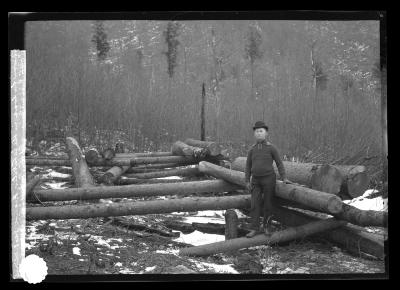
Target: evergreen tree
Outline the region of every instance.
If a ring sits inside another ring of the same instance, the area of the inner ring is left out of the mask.
[[[97,52],[97,58],[100,62],[101,61],[105,60],[110,49],[110,46],[107,40],[107,35],[105,31],[104,26],[102,21],[96,21],[94,25],[94,29],[95,29],[92,41],[96,46]]]
[[[178,39],[177,38],[179,35],[178,31],[181,25],[177,22],[169,22],[167,26],[167,28],[164,32],[165,41],[167,45],[167,50],[165,54],[167,58],[168,68],[168,73],[170,78],[172,78],[174,74],[174,70],[177,65],[177,50],[178,46],[180,43]]]

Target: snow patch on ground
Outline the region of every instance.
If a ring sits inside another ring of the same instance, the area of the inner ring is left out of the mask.
[[[199,216],[190,216],[188,217],[184,217],[183,222],[190,223],[194,223],[192,222],[199,223],[212,223],[225,224],[225,220],[220,218],[203,217]]]
[[[225,210],[207,210],[203,211],[198,211],[198,213],[194,216],[209,217],[213,217],[224,218]]]
[[[69,174],[65,174],[54,171],[49,172],[46,176],[47,177],[54,177],[67,178],[72,176]]]
[[[380,196],[370,199],[369,199],[362,196],[349,200],[344,200],[343,202],[351,205],[362,210],[388,211],[388,200],[386,197],[385,199]]]
[[[195,246],[207,244],[226,240],[224,235],[209,234],[203,233],[197,230],[189,234],[183,234],[178,238],[174,239],[174,241],[179,242],[190,244],[194,245]]]
[[[67,186],[63,186],[68,182],[61,182],[55,183],[45,182],[46,186],[47,186],[52,189],[65,189],[69,187]]]
[[[156,267],[157,266],[153,266],[149,267],[146,267],[145,271],[147,272],[150,271],[154,270]]]
[[[203,269],[206,267],[209,269],[211,268],[212,269],[216,272],[218,273],[235,274],[239,274],[239,272],[235,270],[232,266],[234,264],[230,264],[222,265],[204,262],[197,262],[196,265],[198,268]]]
[[[156,178],[157,179],[170,179],[177,180],[181,180],[182,178],[178,176],[170,176],[166,177]]]
[[[80,248],[79,247],[75,247],[71,250],[73,250],[73,254],[81,256],[79,255],[81,255],[80,250]]]
[[[156,250],[156,253],[165,254],[170,254],[177,255],[179,254],[179,250],[173,249],[167,249],[165,250]]]

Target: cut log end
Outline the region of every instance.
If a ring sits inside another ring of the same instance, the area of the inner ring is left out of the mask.
[[[99,158],[100,157],[98,151],[95,149],[91,149],[87,151],[85,155],[85,159],[88,164],[94,164]]]
[[[311,188],[324,192],[335,194],[339,194],[341,186],[343,182],[343,177],[339,170],[333,166],[328,164],[324,164],[319,167],[311,177]]]

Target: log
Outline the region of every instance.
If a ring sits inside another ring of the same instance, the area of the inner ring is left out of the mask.
[[[126,166],[118,167],[120,166],[115,166],[111,168],[100,177],[99,180],[100,182],[105,184],[108,185],[113,185],[116,180],[130,168],[130,166]]]
[[[172,152],[149,152],[147,153],[116,153],[116,158],[127,158],[144,157],[154,157],[169,156],[173,156]]]
[[[183,142],[179,141],[176,141],[172,146],[171,148],[171,152],[175,155],[184,156],[190,156],[196,158],[203,158],[208,155],[208,151],[206,148],[196,147],[188,145]]]
[[[195,230],[205,233],[212,234],[225,235],[225,234],[227,230],[226,225],[217,223],[199,223],[193,222],[192,225]],[[249,231],[250,230],[239,228],[236,229],[236,234],[240,236],[245,236]]]
[[[190,138],[188,138],[183,142],[191,146],[203,148],[207,149],[210,156],[218,156],[222,155],[223,156],[227,156],[227,150],[223,150],[221,145],[215,142],[209,141],[203,141]]]
[[[111,148],[108,148],[104,150],[101,155],[102,155],[102,157],[106,160],[110,160],[114,158],[116,153],[115,154],[115,150]]]
[[[33,189],[41,180],[41,175],[35,175],[31,174],[27,176],[28,179],[26,185],[26,196],[29,196],[31,193]]]
[[[95,183],[93,178],[90,172],[84,157],[77,141],[72,137],[67,137],[66,142],[71,163],[76,186],[83,188],[88,188],[95,187]]]
[[[183,162],[181,163],[168,163],[152,164],[141,166],[132,167],[125,172],[128,173],[138,173],[151,172],[158,171],[158,169],[173,168],[184,166],[197,164],[197,162]]]
[[[174,183],[183,182],[182,180],[170,179],[146,179],[128,178],[120,178],[116,180],[114,184],[117,185],[123,185],[142,184],[155,184],[170,183]]]
[[[100,154],[96,148],[90,148],[85,154],[85,159],[87,163],[87,164],[91,164],[96,162],[99,158],[101,158]]]
[[[63,219],[82,219],[99,217],[157,214],[176,212],[185,212],[207,210],[221,210],[235,208],[250,207],[250,196],[245,196],[223,197],[191,197],[178,199],[126,202],[122,203],[104,204],[75,205],[59,206],[35,207],[28,207],[26,210],[26,220],[32,220]]]
[[[337,213],[341,212],[343,203],[340,198],[335,195],[292,184],[286,184],[277,180],[276,185],[275,195],[281,198],[298,202],[302,204],[321,211],[329,213]],[[203,161],[199,163],[199,170],[204,173],[231,182],[240,186],[245,187],[245,173],[240,171],[232,170],[216,165]]]
[[[178,254],[188,256],[205,256],[224,252],[228,252],[250,247],[267,244],[275,244],[305,237],[319,232],[328,231],[344,225],[345,221],[339,221],[333,218],[313,222],[297,227],[289,228],[281,231],[275,232],[269,237],[263,234],[257,235],[252,238],[246,238],[246,237],[227,240],[219,242],[198,246],[181,249]]]
[[[199,176],[203,174],[198,170],[197,166],[193,168],[169,169],[167,169],[160,171],[151,172],[143,173],[125,174],[124,176],[132,178],[142,178],[140,179],[158,178],[172,176]]]
[[[66,166],[71,167],[71,162],[70,160],[62,159],[52,159],[30,158],[26,158],[26,165],[46,166]]]
[[[145,232],[157,234],[166,237],[172,237],[176,238],[180,236],[179,232],[171,232],[156,228],[147,226],[142,224],[134,223],[131,221],[126,220],[120,217],[115,217],[111,218],[111,224],[124,227],[126,229],[130,230],[145,231]]]
[[[133,167],[139,165],[151,164],[166,163],[194,163],[199,160],[192,157],[180,156],[162,156],[160,157],[137,157],[129,159],[115,159],[107,160],[103,158],[100,158],[96,161],[89,164],[91,166],[131,166]]]
[[[359,197],[359,196],[363,195],[368,188],[370,180],[365,166],[355,165],[334,165],[341,173],[344,177],[344,181],[341,188],[341,192],[343,195],[347,195],[353,198]]]
[[[140,196],[156,196],[179,195],[208,192],[224,192],[233,190],[238,188],[236,185],[228,183],[223,180],[202,180],[204,181],[181,182],[158,184],[146,184],[109,187],[104,186],[88,188],[76,188],[58,189],[36,190],[34,192],[36,196],[40,198],[41,201],[55,201],[78,200],[84,200],[108,198],[118,198]]]
[[[301,163],[295,162],[283,161],[286,173],[288,179],[295,183],[302,184],[310,188],[320,191],[335,194],[339,194],[342,185],[344,181],[344,178],[339,170],[334,166],[327,164]],[[231,169],[245,172],[247,157],[238,157],[231,163]],[[273,166],[277,175],[278,173],[276,166]]]
[[[358,255],[363,252],[376,257],[380,259],[384,259],[384,249],[383,238],[376,234],[372,234],[367,232],[361,227],[350,224],[346,224],[345,226],[325,232],[321,235],[317,234],[316,236],[324,238],[353,254]],[[306,213],[278,206],[273,209],[274,219],[287,226],[299,226],[324,219],[318,216],[317,216],[311,212]]]
[[[348,221],[353,224],[361,226],[367,226],[388,227],[388,213],[384,211],[364,210],[359,209],[351,205],[343,204],[343,211],[339,213],[333,214],[336,218]]]
[[[191,223],[187,223],[183,222],[170,220],[171,221],[165,221],[163,222],[164,226],[165,226],[171,229],[180,231],[185,234],[189,234],[195,231],[195,229]]]
[[[225,240],[228,240],[233,239],[238,237],[238,217],[236,211],[232,209],[230,209],[225,212]]]

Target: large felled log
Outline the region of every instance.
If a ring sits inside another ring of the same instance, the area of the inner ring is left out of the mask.
[[[208,150],[204,148],[191,146],[186,144],[185,143],[180,141],[176,141],[172,146],[171,148],[171,152],[175,155],[186,156],[190,156],[196,158],[203,158],[208,154]]]
[[[183,182],[182,180],[172,179],[147,179],[129,178],[119,178],[113,183],[116,185],[123,185],[142,184],[155,184],[170,183],[174,183]]]
[[[91,166],[131,166],[133,167],[139,165],[151,164],[166,163],[195,163],[196,159],[192,157],[180,156],[162,156],[160,157],[137,157],[129,159],[115,159],[107,160],[103,158],[100,158],[96,161],[89,164]]]
[[[127,158],[144,157],[152,157],[169,156],[173,156],[172,152],[149,152],[147,153],[116,153],[116,158]]]
[[[347,204],[343,204],[343,211],[339,213],[333,215],[339,219],[345,220],[350,222],[353,224],[361,226],[370,226],[387,227],[388,223],[388,213],[384,211],[365,210],[361,210],[353,206]]]
[[[283,161],[287,177],[287,178],[296,183],[302,184],[308,187],[319,191],[336,194],[340,192],[341,187],[344,180],[343,176],[337,168],[331,165],[325,164],[301,163],[295,162]],[[247,157],[238,157],[231,163],[231,169],[245,172]],[[275,172],[278,174],[277,166],[274,166]]]
[[[343,195],[347,195],[353,198],[363,195],[368,188],[370,180],[365,166],[355,165],[334,165],[341,173],[344,177],[344,181],[341,188],[341,192]]]
[[[152,164],[141,166],[132,167],[125,172],[128,173],[139,173],[150,172],[159,171],[159,169],[171,168],[172,169],[178,169],[175,167],[178,167],[190,165],[197,164],[197,162],[182,162],[180,163],[168,163]]]
[[[317,235],[337,245],[355,255],[359,255],[362,252],[372,255],[382,260],[384,256],[384,249],[383,238],[379,235],[366,232],[363,228],[350,224],[346,224],[345,226],[322,233],[324,234]],[[311,212],[306,213],[281,207],[274,207],[274,219],[288,226],[300,226],[305,224],[324,219]]]
[[[31,193],[33,189],[41,180],[41,175],[36,175],[30,174],[27,176],[26,191],[26,196],[29,196]]]
[[[101,158],[100,154],[96,148],[90,148],[85,154],[85,159],[87,163],[87,164],[91,164],[96,162],[99,158]]]
[[[180,231],[185,234],[188,234],[193,232],[196,230],[191,223],[179,222],[181,221],[168,220],[170,221],[165,221],[163,222],[164,226],[165,226],[171,229]]]
[[[131,222],[120,217],[113,217],[111,220],[111,224],[124,227],[125,229],[132,230],[145,231],[149,233],[154,233],[162,236],[169,237],[173,237],[175,238],[180,236],[179,232],[166,231],[158,228],[151,227],[141,224]]]
[[[292,184],[286,184],[277,180],[275,193],[278,197],[298,202],[318,210],[329,213],[338,213],[342,211],[342,207],[343,201],[335,195],[307,188]],[[204,173],[214,176],[244,187],[245,185],[245,176],[244,172],[229,169],[203,161],[199,163],[199,170]]]
[[[66,159],[54,159],[30,158],[26,158],[26,165],[46,166],[71,166],[71,161]]]
[[[195,256],[203,256],[232,251],[265,244],[275,244],[301,238],[320,232],[331,230],[338,227],[342,226],[346,223],[332,218],[330,219],[313,222],[297,227],[289,228],[279,232],[275,232],[269,237],[263,234],[257,235],[252,238],[237,238],[204,245],[180,249],[179,253],[180,255]]]
[[[66,142],[71,163],[76,186],[83,188],[90,188],[95,186],[95,182],[90,172],[84,157],[77,141],[72,137],[67,137]]]
[[[142,173],[126,174],[124,176],[132,178],[140,178],[144,179],[153,178],[158,178],[172,176],[197,176],[202,175],[196,166],[195,168],[190,168],[170,169],[166,169],[161,171],[151,172]]]
[[[186,198],[166,200],[139,201],[133,202],[106,204],[75,205],[63,206],[33,207],[26,208],[26,220],[32,220],[61,219],[73,219],[116,216],[158,214],[176,212],[183,212],[207,210],[221,210],[233,208],[241,208],[250,206],[250,196],[216,197],[204,197]]]
[[[107,198],[118,198],[138,196],[155,196],[180,195],[192,193],[213,192],[222,192],[229,191],[239,188],[235,185],[221,180],[202,180],[204,181],[181,182],[158,184],[149,184],[131,185],[112,187],[105,187],[107,186],[88,188],[76,188],[58,189],[36,190],[34,191],[35,195],[43,201],[80,200],[85,200]]]
[[[227,150],[223,150],[221,145],[215,142],[207,141],[203,141],[190,138],[188,138],[183,142],[191,146],[203,148],[207,149],[210,156],[220,156],[218,155],[226,156],[227,154]]]
[[[108,185],[112,185],[118,178],[130,168],[130,166],[126,166],[118,167],[120,166],[115,166],[111,168],[100,177],[99,180],[100,182]]]

